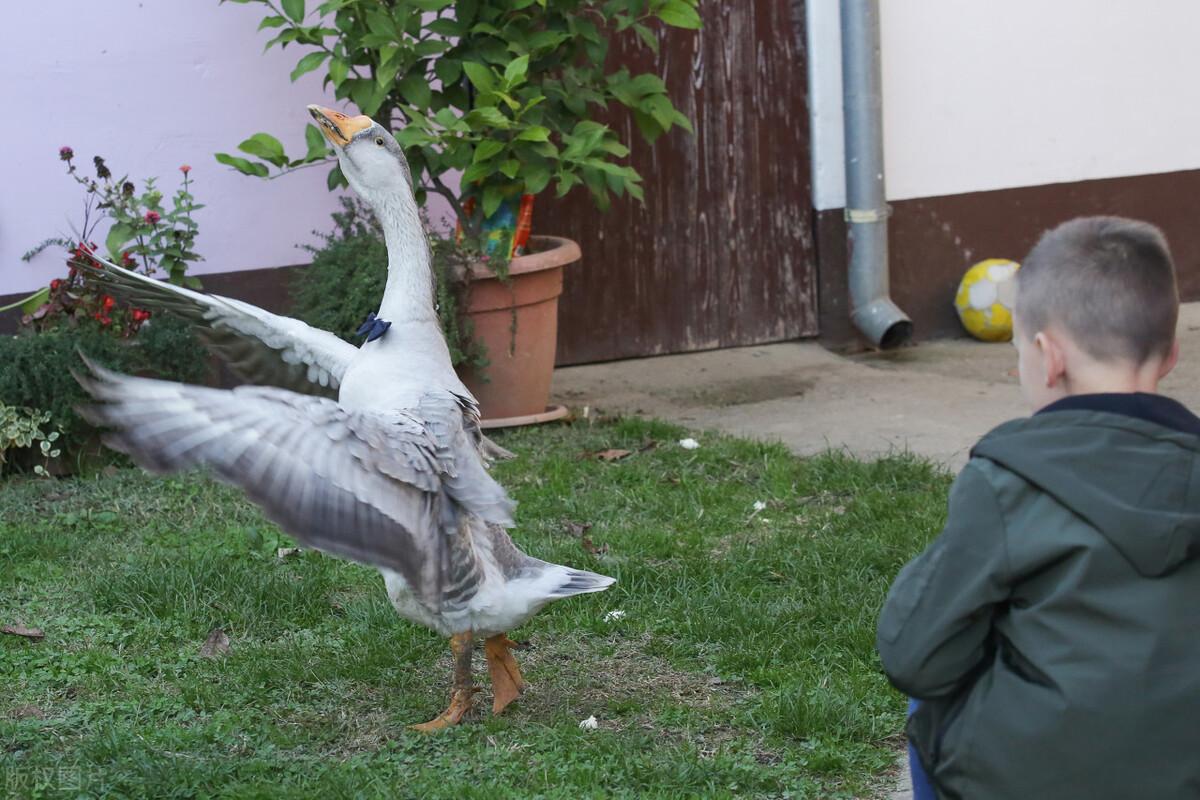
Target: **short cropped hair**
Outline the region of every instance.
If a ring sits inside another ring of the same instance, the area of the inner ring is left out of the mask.
[[[1093,358],[1108,362],[1126,360],[1142,365],[1154,357],[1166,357],[1174,344],[1179,305],[1175,271],[1165,235],[1150,223],[1117,217],[1100,216],[1073,219],[1045,233],[1026,257],[1017,274],[1016,317],[1028,337],[1056,324]]]

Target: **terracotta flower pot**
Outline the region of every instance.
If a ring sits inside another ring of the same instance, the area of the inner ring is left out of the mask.
[[[551,409],[547,407],[556,351],[558,300],[563,284],[563,267],[580,259],[582,251],[574,241],[557,237],[535,236],[530,239],[530,253],[511,260],[508,283],[502,282],[482,264],[473,268],[467,312],[474,324],[474,337],[486,346],[489,363],[481,373],[473,369],[463,370],[462,379],[480,402],[485,427],[503,427],[544,421],[566,415],[566,408]]]

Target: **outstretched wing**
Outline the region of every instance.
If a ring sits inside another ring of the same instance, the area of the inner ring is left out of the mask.
[[[455,534],[461,509],[492,523],[511,526],[513,505],[504,490],[489,476],[461,424],[440,415],[448,404],[433,398],[416,410],[389,414],[349,411],[333,401],[274,388],[243,386],[229,391],[119,375],[89,363],[91,376],[76,376],[99,403],[79,410],[91,423],[111,429],[104,441],[150,471],[167,472],[205,465],[221,480],[238,486],[287,532],[306,545],[349,559],[400,573],[431,610],[440,604],[448,537]],[[420,409],[431,410],[438,418],[429,422],[420,417]]]
[[[206,344],[225,360],[238,377],[252,384],[275,386],[307,394],[335,397],[343,375],[358,349],[331,333],[316,329],[298,320],[274,314],[242,301],[194,291],[127,270],[97,255],[91,255],[92,262],[80,260],[72,262],[108,292],[141,307],[173,313],[197,327]]]

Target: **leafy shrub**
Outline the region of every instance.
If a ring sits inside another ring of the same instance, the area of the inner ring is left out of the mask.
[[[691,122],[672,105],[663,80],[653,73],[634,74],[608,57],[609,42],[638,36],[647,48],[658,51],[655,27],[701,28],[697,0],[485,0],[327,0],[309,5],[304,0],[233,0],[260,5],[265,16],[259,28],[279,29],[266,47],[295,45],[303,53],[290,79],[320,69],[338,99],[348,99],[388,129],[395,129],[412,168],[419,203],[432,191],[449,201],[469,238],[475,238],[504,201],[541,193],[554,181],[559,197],[577,186],[586,186],[601,209],[608,206],[611,195],[642,197],[641,176],[623,161],[630,152],[620,132],[597,121],[610,107],[628,107],[643,138],[650,142],[677,126],[691,131]],[[291,159],[277,138],[261,131],[242,142],[238,148],[256,161],[221,152],[216,159],[246,174],[266,178],[274,168],[287,171],[325,160],[327,150],[318,129],[308,125],[306,155]],[[460,170],[464,171],[457,192],[442,179]],[[329,179],[331,189],[345,181],[336,166]],[[474,212],[466,201],[476,199]]]
[[[22,455],[35,462],[33,468],[35,474],[48,475],[46,465],[50,460],[58,457],[61,452],[55,445],[61,434],[51,423],[51,415],[47,412],[38,412],[29,408],[8,406],[0,402],[0,475],[18,465]]]
[[[292,281],[292,315],[314,326],[332,332],[356,345],[362,341],[356,332],[368,313],[378,311],[386,282],[388,257],[382,232],[372,213],[361,201],[341,197],[342,210],[333,214],[335,229],[330,233],[316,233],[324,242],[319,246],[303,246],[312,255],[312,263]],[[450,240],[430,232],[429,236],[436,279],[436,299],[440,321],[448,343],[453,365],[487,366],[486,352],[483,344],[472,341],[471,321],[465,317],[460,299],[470,257]]]
[[[81,370],[80,351],[104,366],[123,372],[190,382],[200,381],[207,371],[208,358],[202,346],[185,323],[164,316],[144,325],[132,339],[120,340],[98,325],[62,326],[39,333],[0,338],[0,403],[48,413],[62,432],[63,440],[68,449],[79,447],[91,431],[90,427],[74,410],[76,405],[89,402],[89,398],[71,374]]]

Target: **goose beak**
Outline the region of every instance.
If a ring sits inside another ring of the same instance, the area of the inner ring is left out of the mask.
[[[308,109],[321,131],[335,148],[342,148],[349,144],[354,135],[360,131],[370,127],[374,124],[369,117],[362,115],[355,117],[350,117],[338,111],[316,105],[309,105]]]

